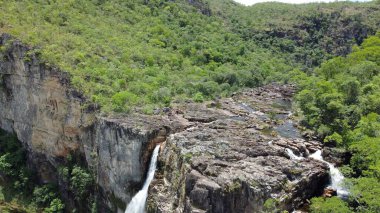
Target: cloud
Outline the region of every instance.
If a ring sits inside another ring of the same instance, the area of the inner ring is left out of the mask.
[[[318,2],[333,2],[337,0],[233,0],[247,6],[252,5],[256,3],[265,2],[273,2],[273,1],[286,3],[299,4],[305,3]],[[371,1],[369,0],[358,0],[361,1]]]

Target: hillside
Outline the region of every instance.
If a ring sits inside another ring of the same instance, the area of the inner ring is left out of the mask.
[[[354,208],[355,212],[380,212],[380,201],[378,197],[380,188],[379,180],[380,168],[379,160],[380,154],[379,150],[380,142],[380,75],[380,34],[377,32],[376,36],[372,36],[365,40],[360,47],[356,47],[353,52],[344,57],[336,57],[323,63],[316,71],[316,76],[306,76],[299,73],[293,73],[293,77],[301,89],[297,97],[298,102],[303,114],[303,125],[314,131],[318,137],[322,139],[327,146],[347,148],[352,156],[347,164],[341,168],[347,178],[346,184],[352,193],[348,203]],[[338,205],[339,201],[329,200],[325,201],[316,199],[316,208],[332,208],[327,205]],[[322,202],[329,203],[324,206]]]
[[[351,44],[361,42],[364,37],[375,32],[378,26],[379,6],[372,3],[344,3],[303,5],[295,6],[283,4],[259,4],[253,7],[242,7],[230,1],[213,1],[207,2],[197,1],[149,1],[135,0],[126,2],[118,0],[107,1],[9,1],[1,1],[0,32],[7,33],[34,47],[30,54],[38,54],[48,63],[72,74],[71,83],[93,101],[99,104],[104,112],[125,112],[138,110],[147,113],[152,113],[154,108],[170,105],[173,100],[180,101],[190,99],[201,101],[219,96],[227,96],[242,87],[255,87],[271,81],[282,80],[283,74],[296,67],[305,68],[314,67],[333,55],[344,55],[350,51]]]
[[[379,6],[374,3],[367,3],[361,4],[350,2],[318,3],[295,5],[280,3],[264,3],[256,4],[251,7],[245,7],[227,0],[218,0],[209,2],[213,12],[224,18],[233,31],[240,35],[244,41],[252,40],[260,46],[271,50],[277,53],[285,53],[286,57],[290,58],[294,61],[301,62],[304,68],[312,68],[319,65],[325,60],[338,55],[346,55],[351,52],[352,45],[360,45],[367,36],[375,33],[380,26],[380,19]]]
[[[123,212],[142,187],[145,191],[137,206],[151,213],[174,212],[246,213],[257,212],[291,212],[299,208],[313,213],[336,212],[380,212],[380,146],[380,4],[376,1],[364,3],[342,2],[293,5],[280,3],[261,3],[247,8],[229,0],[0,0],[0,212]],[[154,178],[151,183],[144,184],[147,177]]]

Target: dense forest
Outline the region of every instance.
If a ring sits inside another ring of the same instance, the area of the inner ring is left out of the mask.
[[[31,46],[30,54],[39,56],[48,65],[55,66],[71,75],[71,84],[88,98],[89,102],[98,104],[102,114],[127,113],[138,112],[152,115],[156,108],[169,106],[174,103],[188,101],[201,102],[228,96],[242,88],[260,86],[271,82],[294,83],[298,89],[295,100],[302,120],[301,124],[329,146],[347,149],[351,156],[349,164],[340,168],[347,179],[346,183],[351,193],[347,201],[336,198],[312,198],[311,212],[380,212],[380,34],[376,33],[380,26],[380,4],[375,2],[361,3],[343,2],[294,5],[278,3],[261,3],[248,8],[229,0],[112,0],[108,1],[102,0],[0,0],[0,34],[5,33]],[[34,176],[25,164],[25,151],[13,136],[1,132],[0,142],[7,141],[6,146],[0,145],[0,171],[13,180],[7,189],[0,188],[0,210],[26,208],[30,211],[60,212],[65,207],[56,191],[56,186],[36,184],[33,180]],[[76,202],[86,201],[90,210],[93,200],[91,188],[94,181],[90,171],[68,160],[67,166],[60,171],[67,178],[68,193],[76,198]],[[5,51],[8,44],[1,44],[0,51]],[[18,197],[18,202],[11,203],[11,197]]]
[[[190,99],[197,101],[228,95],[242,87],[255,87],[271,81],[281,80],[284,74],[297,67],[306,71],[318,65],[324,60],[336,55],[344,55],[350,52],[352,44],[360,44],[368,34],[374,34],[378,27],[379,5],[372,3],[354,3],[310,4],[297,6],[278,3],[262,4],[252,7],[244,7],[230,1],[144,1],[140,0],[126,1],[115,0],[111,1],[92,0],[84,1],[38,1],[4,1],[0,1],[0,30],[38,48],[34,49],[32,53],[40,55],[46,62],[72,74],[72,84],[101,106],[104,112],[127,112],[133,110],[139,110],[150,114],[155,107],[168,106],[174,99],[178,101]]]
[[[352,210],[341,199],[331,199],[323,200],[319,198],[313,199],[312,212],[321,212],[321,209],[331,209],[326,212],[336,212],[339,205],[339,212],[380,212],[380,206],[379,194],[380,190],[380,131],[380,33],[363,41],[362,46],[354,46],[353,52],[344,57],[336,57],[323,63],[320,67],[316,68],[314,74],[309,76],[300,71],[293,71],[292,77],[299,87],[300,91],[297,96],[297,101],[303,114],[303,125],[311,129],[329,146],[338,146],[349,150],[352,155],[348,166],[343,166],[341,170],[348,179],[345,183],[350,190],[351,194],[348,202]]]

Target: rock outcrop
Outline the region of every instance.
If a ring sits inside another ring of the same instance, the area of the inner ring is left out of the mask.
[[[323,157],[326,161],[331,163],[337,166],[347,165],[348,164],[351,157],[349,151],[343,148],[329,147],[324,147]]]
[[[290,149],[296,154],[306,157],[309,153],[321,149],[320,143],[315,141],[306,141],[300,137],[296,128],[292,125],[289,113],[290,99],[293,90],[291,86],[270,85],[265,87],[245,91],[233,96],[233,98],[220,100],[216,103],[207,103],[203,105],[194,105],[178,106],[183,113],[183,117],[191,123],[185,131],[170,135],[159,158],[159,173],[156,180],[151,188],[149,204],[149,212],[213,212],[217,213],[250,212],[259,212],[263,210],[264,204],[268,199],[274,199],[279,209],[293,210],[301,206],[305,201],[313,196],[322,194],[324,185],[329,181],[328,166],[312,159],[305,158],[298,160],[290,158],[285,149]],[[286,128],[280,128],[286,123]]]
[[[164,125],[167,121],[158,116],[149,116],[138,115],[134,116],[129,116],[122,119],[103,118],[99,118],[91,128],[86,131],[82,138],[82,143],[86,160],[90,167],[96,169],[97,173],[97,181],[108,196],[116,200],[119,209],[124,209],[126,204],[141,187],[145,178],[145,174],[149,161],[150,156],[156,144],[163,142],[166,138],[167,130]],[[108,206],[112,206],[111,202]]]

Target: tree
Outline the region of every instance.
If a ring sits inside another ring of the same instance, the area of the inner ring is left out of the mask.
[[[351,166],[358,175],[371,176],[380,178],[380,137],[375,138],[367,137],[365,139],[358,141],[354,142],[350,147],[350,149],[353,154],[350,162]]]
[[[359,206],[357,209],[358,212],[366,212],[371,213],[380,212],[380,183],[378,178],[374,178],[364,177],[363,178],[353,179],[350,180],[353,185],[350,190],[352,194],[351,193],[352,198],[351,199],[357,202],[358,202]]]

